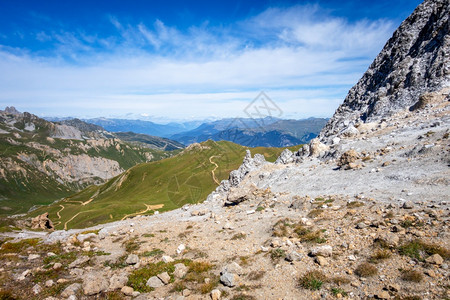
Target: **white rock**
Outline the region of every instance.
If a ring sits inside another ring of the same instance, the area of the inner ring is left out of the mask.
[[[181,254],[186,248],[184,244],[180,244],[177,248],[177,254]]]

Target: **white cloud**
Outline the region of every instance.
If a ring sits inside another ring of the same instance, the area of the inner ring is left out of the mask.
[[[0,73],[0,105],[15,105],[21,108],[41,113],[53,111],[57,114],[86,115],[82,111],[88,109],[93,114],[126,112],[173,116],[192,115],[204,117],[210,115],[235,116],[241,114],[243,109],[261,90],[265,90],[291,116],[330,116],[344,97],[346,92],[360,77],[392,32],[392,23],[382,20],[370,22],[365,19],[352,24],[345,20],[329,16],[317,6],[297,6],[286,9],[271,8],[254,17],[223,28],[210,27],[206,24],[183,31],[166,25],[159,19],[149,26],[143,23],[134,25],[121,22],[112,15],[109,20],[120,36],[103,37],[77,32],[39,33],[36,39],[56,41],[54,56],[44,56],[0,46],[0,69],[9,71]]]

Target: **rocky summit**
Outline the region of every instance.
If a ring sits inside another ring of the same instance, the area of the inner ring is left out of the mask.
[[[263,155],[247,153],[241,166],[230,174],[203,203],[151,216],[141,216],[81,230],[9,233],[10,240],[3,240],[0,250],[2,292],[4,296],[31,299],[360,299],[450,299],[450,269],[449,140],[450,136],[449,60],[449,1],[426,0],[402,24],[323,130],[319,137],[295,152],[285,150],[275,163],[267,162]]]

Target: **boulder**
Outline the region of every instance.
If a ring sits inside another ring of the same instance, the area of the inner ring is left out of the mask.
[[[346,169],[351,169],[350,166],[350,164],[354,164],[359,158],[359,156],[357,152],[353,149],[350,149],[342,154],[338,161],[337,165],[341,168]]]

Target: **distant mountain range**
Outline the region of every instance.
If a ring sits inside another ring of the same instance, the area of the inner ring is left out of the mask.
[[[152,136],[150,144],[156,144],[166,150],[171,150],[179,148],[183,145],[189,145],[193,143],[206,141],[210,139],[216,141],[224,140],[233,142],[248,147],[286,147],[306,143],[317,136],[326,123],[328,119],[320,118],[312,118],[300,120],[286,120],[270,117],[260,119],[244,118],[228,118],[201,123],[201,121],[194,121],[179,123],[158,124],[150,121],[140,120],[114,119],[105,118],[83,119],[84,122],[99,126],[110,132],[115,132],[117,136],[126,141],[136,141],[145,143],[149,143],[149,138],[139,134],[144,134]],[[54,118],[51,120],[58,120],[63,123],[73,121]],[[66,123],[69,125],[73,123]]]
[[[306,143],[317,136],[326,123],[328,119],[318,118],[312,118],[301,120],[285,120],[267,117],[263,119],[225,119],[203,124],[196,129],[172,135],[170,138],[186,145],[196,142],[202,142],[211,139],[215,141],[226,140],[245,146],[252,147],[264,146],[262,147],[284,147]]]

